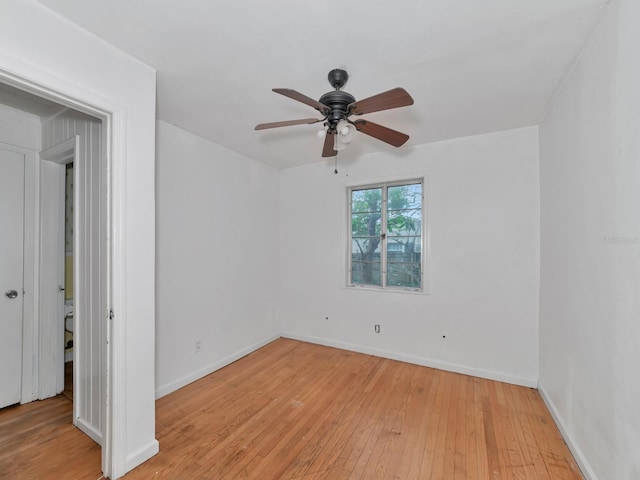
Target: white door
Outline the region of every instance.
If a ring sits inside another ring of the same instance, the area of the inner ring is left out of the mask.
[[[0,332],[0,408],[21,402],[22,355],[23,283],[23,228],[24,206],[24,155],[0,149]]]
[[[64,226],[64,184],[65,166],[54,162],[42,160],[41,165],[41,190],[40,235],[41,242],[40,255],[40,291],[39,314],[40,360],[39,399],[49,398],[62,392],[64,388]]]

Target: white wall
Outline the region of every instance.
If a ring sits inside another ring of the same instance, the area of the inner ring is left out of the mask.
[[[279,327],[276,308],[278,295],[279,266],[277,257],[278,245],[278,171],[162,121],[158,121],[157,126],[157,350],[157,395],[162,396],[221,367],[278,337]],[[202,350],[196,353],[195,344],[200,339]]]
[[[540,127],[541,201],[540,386],[588,478],[603,480],[634,480],[640,478],[640,384],[638,380],[640,324],[640,62],[640,1],[621,0],[612,3],[609,12],[597,29],[591,42]]]
[[[333,165],[321,163],[282,171],[280,202],[281,319],[284,335],[293,337],[530,386],[536,386],[538,375],[539,196],[538,130],[532,127],[420,146],[349,160],[338,159],[339,175],[333,175]],[[418,294],[369,291],[345,287],[346,226],[346,186],[379,181],[412,178],[426,176],[429,235],[428,271],[430,294]],[[374,333],[374,324],[381,324],[381,334]]]
[[[111,325],[112,372],[114,383],[110,392],[112,409],[111,426],[112,455],[105,467],[111,478],[116,479],[156,452],[159,448],[155,438],[155,391],[154,376],[155,318],[154,305],[155,225],[154,204],[155,71],[110,46],[32,0],[3,0],[0,17],[0,78],[31,82],[39,91],[50,89],[104,110],[116,113],[119,135],[112,154],[113,180],[113,302],[115,317]]]

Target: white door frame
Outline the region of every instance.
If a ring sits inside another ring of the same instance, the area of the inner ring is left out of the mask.
[[[98,118],[102,121],[103,127],[102,131],[107,181],[107,188],[105,194],[107,198],[107,269],[106,296],[109,309],[104,315],[107,322],[109,312],[120,306],[123,311],[126,297],[125,272],[126,268],[125,249],[112,242],[112,238],[117,237],[125,228],[124,221],[125,209],[126,178],[124,169],[126,145],[125,126],[126,110],[119,105],[115,105],[104,98],[88,92],[82,87],[58,78],[51,78],[50,74],[36,69],[31,66],[27,70],[31,72],[33,80],[0,68],[0,81],[33,94],[53,101]],[[102,469],[104,477],[113,477],[112,472],[126,471],[127,460],[126,429],[126,411],[116,406],[124,403],[117,400],[126,398],[126,363],[122,360],[126,354],[126,339],[124,329],[113,330],[108,322],[107,335],[107,364],[105,409],[104,413],[105,427],[103,434],[102,457]],[[53,89],[42,84],[42,79],[46,79],[57,85],[64,85],[66,91],[73,92],[69,95],[60,90]],[[25,174],[36,174],[26,165]],[[38,155],[34,155],[32,163],[37,164]],[[37,296],[35,288],[31,294],[35,300]],[[39,198],[39,192],[28,192]],[[36,310],[32,312],[35,319]]]

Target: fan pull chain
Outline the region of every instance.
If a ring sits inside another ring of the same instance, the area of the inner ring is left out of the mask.
[[[337,153],[335,157],[334,156],[335,163],[335,167],[334,174],[338,174],[337,163]]]

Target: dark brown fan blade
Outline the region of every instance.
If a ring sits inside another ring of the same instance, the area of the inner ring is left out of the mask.
[[[349,114],[359,115],[411,105],[414,103],[412,97],[402,88],[399,87],[394,89],[381,93],[353,103],[349,105]]]
[[[266,123],[256,125],[255,130],[260,130],[280,127],[296,125],[307,124],[311,124],[321,122],[323,121],[323,119],[307,118],[308,119],[303,119],[286,121]]]
[[[280,94],[303,103],[312,107],[319,111],[324,115],[328,114],[330,110],[329,107],[315,100],[296,91],[291,89],[281,88],[274,88],[273,91]]]
[[[366,120],[359,119],[353,122],[355,125],[357,130],[396,147],[402,146],[409,138],[409,136],[405,134]]]
[[[334,146],[335,138],[334,140],[335,132],[328,132],[325,137],[325,139],[322,153],[322,157],[331,157],[336,156],[338,152],[334,150]]]

